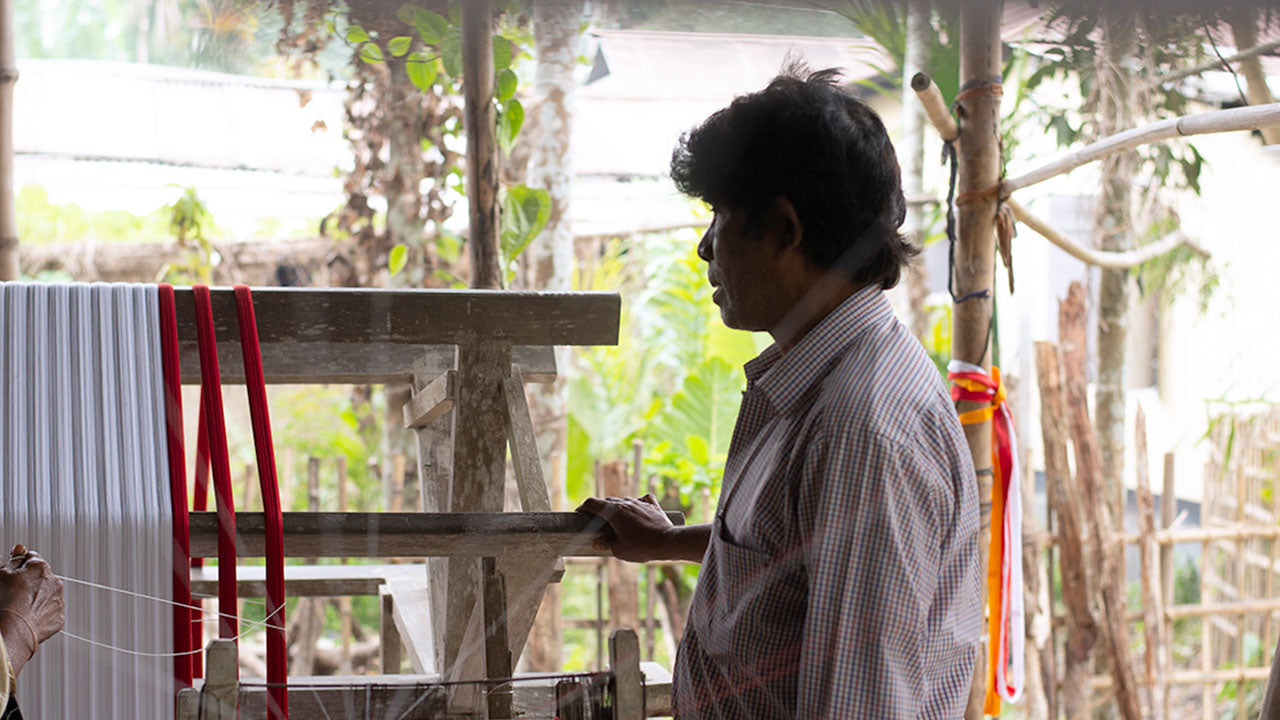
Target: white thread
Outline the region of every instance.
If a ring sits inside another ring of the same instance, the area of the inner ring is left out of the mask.
[[[55,577],[66,582],[70,582],[152,601],[195,610],[199,610],[207,616],[215,615],[233,619],[241,620],[240,616],[233,614],[207,611],[202,606],[182,603],[164,598],[158,597],[79,579],[54,574]],[[257,604],[265,604],[264,601],[252,600],[240,600],[243,602]],[[242,620],[247,623],[256,621]]]
[[[172,658],[198,654],[205,651],[201,649],[179,652],[160,653],[139,651],[122,648],[81,636],[63,630],[58,634],[112,651],[133,656],[152,658]],[[252,626],[235,637],[237,641],[266,626],[271,618],[285,607],[282,605],[261,621],[241,620],[244,624]]]

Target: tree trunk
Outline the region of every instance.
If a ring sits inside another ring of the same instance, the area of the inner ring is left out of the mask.
[[[1118,714],[1125,720],[1138,720],[1140,716],[1137,687],[1133,670],[1128,630],[1123,559],[1124,543],[1106,499],[1097,436],[1089,420],[1085,374],[1085,290],[1079,283],[1071,283],[1067,298],[1060,306],[1059,335],[1063,345],[1063,384],[1076,463],[1076,484],[1082,489],[1084,506],[1095,510],[1083,515],[1091,556],[1092,586],[1101,599],[1102,617],[1102,636],[1106,645]]]
[[[993,90],[1001,74],[1002,48],[1000,34],[1002,2],[966,3],[960,11],[960,76],[962,92],[957,98],[957,112],[962,121],[959,142],[959,166],[958,193],[981,193],[996,185],[1000,175],[999,95]],[[974,200],[961,205],[958,210],[958,238],[955,253],[954,283],[957,294],[987,291],[985,296],[976,296],[956,305],[953,318],[953,357],[989,369],[995,236],[996,197],[981,194]],[[982,511],[979,553],[983,598],[986,593],[991,522],[990,505],[992,486],[991,461],[991,425],[990,421],[964,426],[977,474],[978,497]],[[984,653],[979,653],[965,718],[973,720],[981,719],[988,672]],[[978,407],[975,403],[959,402],[957,408],[961,413]]]
[[[1123,270],[1102,270],[1099,296],[1098,355],[1095,421],[1101,460],[1101,476],[1105,500],[1110,506],[1112,519],[1123,521],[1123,450],[1124,446],[1126,341],[1128,324],[1130,274]],[[1131,62],[1136,52],[1136,18],[1133,10],[1122,2],[1102,5],[1102,39],[1096,62],[1098,102],[1096,117],[1098,138],[1104,137],[1135,126],[1135,104]],[[1136,151],[1130,150],[1106,156],[1100,163],[1101,196],[1095,211],[1093,227],[1096,245],[1105,251],[1124,251],[1132,248],[1131,192],[1137,159]]]
[[[469,214],[469,253],[471,261],[470,287],[496,289],[502,287],[502,272],[499,266],[498,208],[497,201],[499,157],[496,142],[496,117],[493,99],[494,75],[492,32],[494,23],[491,0],[467,0],[461,7],[463,41],[464,129],[466,136],[466,186]]]
[[[1164,710],[1168,668],[1162,642],[1163,607],[1161,603],[1159,581],[1159,548],[1155,539],[1156,525],[1154,500],[1149,481],[1145,416],[1139,405],[1135,418],[1135,465],[1137,484],[1137,498],[1140,535],[1142,606],[1145,641],[1144,683],[1147,687],[1148,717],[1154,720],[1164,720],[1167,716]]]
[[[1063,601],[1066,609],[1067,631],[1061,687],[1058,698],[1068,720],[1088,718],[1090,705],[1090,657],[1096,640],[1097,628],[1093,613],[1081,519],[1081,503],[1076,485],[1071,478],[1066,446],[1066,416],[1057,347],[1048,342],[1037,342],[1035,348],[1039,379],[1046,488],[1050,509],[1057,519],[1056,537],[1059,555]]]
[[[536,68],[534,90],[539,117],[534,126],[528,181],[530,187],[544,189],[551,195],[551,213],[546,226],[530,248],[532,290],[569,291],[574,248],[570,209],[573,174],[571,152],[577,39],[584,0],[538,0],[533,4]],[[530,389],[530,406],[553,510],[566,510],[567,424],[567,384],[564,376],[570,359],[566,348],[556,348],[557,380]],[[526,656],[533,671],[554,672],[561,669],[560,586],[552,585],[548,590],[532,630]]]
[[[924,221],[921,203],[923,196],[923,141],[926,119],[924,110],[911,87],[911,80],[917,72],[928,72],[930,39],[930,0],[910,0],[907,8],[906,25],[906,47],[903,66],[901,135],[898,144],[902,172],[903,190],[907,200],[907,211],[903,232],[915,246],[924,247]],[[928,294],[928,275],[922,254],[915,259],[907,269],[907,277],[909,326],[915,336],[923,342],[928,334],[928,315],[924,304]]]
[[[0,281],[18,279],[18,240],[14,191],[13,154],[14,88],[17,78],[14,43],[14,13],[12,0],[0,0]]]
[[[610,557],[607,561],[608,579],[609,616],[608,628],[637,630],[639,626],[639,578],[637,565]],[[634,497],[637,493],[633,476],[628,472],[625,462],[616,461],[600,464],[601,484],[604,495],[612,497]]]
[[[1250,105],[1262,105],[1274,102],[1259,58],[1257,56],[1240,61],[1240,70],[1247,80],[1247,100]],[[1231,23],[1238,52],[1257,46],[1257,17],[1246,8],[1241,8]],[[1280,126],[1271,126],[1260,129],[1265,144],[1270,145],[1280,144]]]

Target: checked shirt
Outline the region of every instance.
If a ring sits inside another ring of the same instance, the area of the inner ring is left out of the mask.
[[[850,297],[784,354],[775,344],[745,366],[747,384],[729,452],[716,515],[674,670],[674,710],[677,718],[797,718],[951,719],[962,718],[980,638],[981,604],[977,549],[979,520],[974,473],[968,446],[938,370],[894,314],[882,290],[872,285]]]

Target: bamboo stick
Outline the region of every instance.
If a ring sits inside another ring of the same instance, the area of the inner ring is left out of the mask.
[[[956,139],[959,134],[959,127],[947,107],[939,89],[935,82],[925,72],[918,72],[911,79],[911,87],[922,104],[931,123],[944,141],[949,142]]]
[[[1210,253],[1180,232],[1174,232],[1161,239],[1137,249],[1118,252],[1100,251],[1077,244],[1059,233],[1011,197],[1003,201],[1012,211],[1016,219],[1074,257],[1090,265],[1106,269],[1130,269],[1182,246],[1187,247],[1202,258],[1210,258]]]
[[[1208,672],[1192,670],[1171,671],[1168,679],[1169,685],[1204,685],[1210,688],[1212,684],[1235,681],[1242,682],[1261,680],[1268,678],[1268,668],[1262,667],[1248,667],[1244,668],[1225,668]],[[1108,676],[1096,676],[1090,679],[1090,687],[1095,690],[1109,690],[1112,685],[1112,678]],[[1271,718],[1264,713],[1258,718]]]
[[[14,28],[14,13],[12,0],[0,0],[0,281],[9,281],[18,279],[18,239],[14,190],[14,144],[13,135],[14,113],[14,89],[18,76],[15,59]]]
[[[1122,132],[1102,139],[1071,152],[1058,159],[1020,176],[1008,179],[1000,183],[1000,198],[1007,198],[1015,191],[1046,180],[1112,154],[1147,144],[1184,136],[1244,130],[1253,130],[1280,124],[1280,102],[1267,105],[1251,106],[1172,118]]]
[[[1204,676],[1209,678],[1213,669],[1213,639],[1212,634],[1213,628],[1209,615],[1203,615],[1201,625],[1201,669]],[[1201,552],[1201,571],[1200,600],[1202,604],[1206,604],[1210,601],[1211,588],[1208,581],[1210,544],[1207,540],[1202,543]],[[1203,686],[1201,696],[1202,720],[1214,720],[1214,689],[1212,683],[1207,683]]]
[[[1275,102],[1267,83],[1267,77],[1258,57],[1256,55],[1241,59],[1239,73],[1246,77],[1247,100],[1250,105],[1263,105]],[[1250,7],[1241,6],[1231,19],[1230,24],[1232,28],[1236,47],[1252,47],[1257,45],[1257,18]],[[1264,145],[1280,144],[1280,127],[1261,128]],[[1280,41],[1276,41],[1275,45],[1280,48]]]
[[[1176,497],[1174,487],[1174,454],[1170,452],[1164,454],[1161,506],[1161,527],[1167,531],[1174,520],[1176,512]],[[1175,603],[1174,590],[1174,579],[1173,554],[1171,545],[1160,545],[1160,562],[1162,605],[1166,609]],[[1162,614],[1160,627],[1162,639],[1162,646],[1165,653],[1165,671],[1174,666],[1173,647],[1172,622],[1167,616]],[[1171,717],[1171,705],[1167,677],[1161,679],[1166,687],[1162,709],[1165,717]]]
[[[1228,602],[1221,602],[1171,606],[1164,610],[1165,617],[1170,621],[1184,618],[1197,617],[1268,613],[1280,610],[1280,598],[1270,598],[1268,599],[1253,599]]]
[[[1155,512],[1148,474],[1147,440],[1145,415],[1139,403],[1135,418],[1135,469],[1137,480],[1138,523],[1143,540],[1140,547],[1140,569],[1142,592],[1142,610],[1145,640],[1145,683],[1147,687],[1149,716],[1158,720],[1165,718],[1165,697],[1168,693],[1165,657],[1162,646],[1162,618],[1159,579],[1156,575],[1158,547],[1154,542]]]
[[[1219,60],[1210,61],[1175,72],[1155,82],[1153,86],[1161,87],[1169,85],[1185,78],[1221,68],[1224,61],[1228,63],[1250,59],[1267,53],[1280,47],[1280,39],[1258,45]]]

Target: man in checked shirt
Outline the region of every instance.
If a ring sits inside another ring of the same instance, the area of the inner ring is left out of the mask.
[[[911,333],[895,318],[885,294],[917,251],[897,232],[906,214],[899,169],[886,129],[871,108],[836,86],[837,71],[811,73],[795,64],[759,92],[739,98],[681,139],[672,159],[672,176],[680,190],[711,203],[715,218],[697,247],[726,326],[770,333],[776,342],[744,367],[747,383],[729,452],[714,523],[672,527],[653,497],[590,499],[580,509],[606,517],[616,534],[609,549],[624,561],[684,560],[701,562],[700,574],[674,668],[674,710],[677,718],[953,718],[963,717],[980,636],[981,603],[978,564],[978,502],[970,452],[941,376]]]

